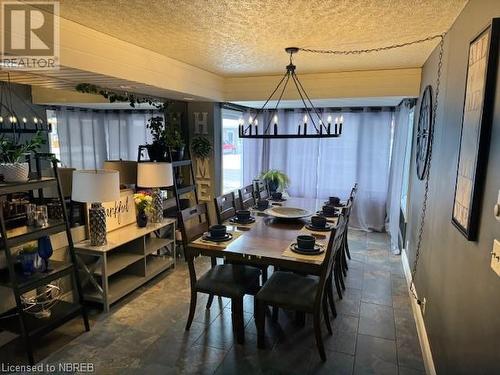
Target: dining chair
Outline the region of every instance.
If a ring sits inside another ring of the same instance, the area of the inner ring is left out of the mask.
[[[344,251],[348,259],[351,259],[351,256],[348,244],[348,238],[347,240],[348,234],[348,223],[346,226],[346,233],[344,241]],[[357,194],[358,187],[358,183],[355,183],[354,186],[351,191],[350,198],[351,202],[351,206],[353,205],[355,198]],[[346,269],[348,269],[347,264],[347,262],[345,262]]]
[[[285,271],[276,271],[262,287],[255,297],[255,317],[258,335],[258,348],[265,348],[265,317],[266,305],[305,313],[312,313],[316,341],[321,359],[326,362],[326,357],[321,330],[321,311],[328,331],[332,335],[332,330],[329,317],[327,301],[327,296],[325,292],[326,286],[331,274],[336,258],[336,254],[342,246],[342,238],[345,222],[344,216],[340,216],[336,228],[332,230],[321,267],[319,276],[307,276]]]
[[[255,197],[255,190],[253,184],[250,184],[238,190],[239,197],[240,201],[240,205],[241,209],[248,209],[254,206],[255,206],[256,202]]]
[[[267,184],[265,181],[260,180],[256,180],[254,188],[255,192],[255,199],[258,200],[268,199],[270,196]]]
[[[214,198],[214,202],[216,213],[217,219],[219,224],[223,224],[227,220],[235,216],[236,214],[236,200],[234,192],[231,192]]]
[[[179,220],[181,223],[182,239],[185,251],[185,257],[188,265],[191,289],[191,295],[189,313],[185,329],[189,331],[195,314],[198,293],[204,293],[210,296],[216,295],[222,297],[226,297],[231,299],[231,312],[233,327],[236,337],[236,341],[240,344],[244,344],[244,331],[243,298],[245,294],[250,294],[255,295],[259,288],[260,270],[255,267],[237,264],[228,264],[216,265],[201,276],[197,278],[194,262],[194,255],[190,250],[189,243],[203,235],[209,229],[209,219],[208,215],[207,204],[203,203],[179,212]]]

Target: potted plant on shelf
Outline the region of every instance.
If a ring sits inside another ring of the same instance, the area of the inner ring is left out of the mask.
[[[149,119],[148,122],[147,127],[151,132],[153,140],[152,144],[147,145],[148,154],[151,161],[171,161],[168,151],[169,146],[173,160],[182,160],[184,153],[184,148],[185,146],[179,130],[175,126],[166,124],[161,116],[156,116]]]
[[[26,154],[37,151],[45,142],[40,132],[37,132],[32,138],[21,144],[14,134],[12,137],[2,136],[0,139],[0,174],[2,174],[5,182],[26,182],[29,178],[29,163],[22,161],[23,158]]]
[[[152,198],[149,194],[142,192],[134,194],[134,201],[136,206],[137,212],[137,225],[140,227],[146,227],[148,222],[148,216],[151,212],[152,202]]]
[[[172,157],[172,161],[176,161],[183,160],[184,156],[184,152],[185,144],[182,138],[179,130],[175,126],[171,125],[166,127],[166,145],[170,148],[170,152]]]
[[[266,172],[263,172],[260,177],[266,182],[271,193],[279,190],[283,192],[289,185],[290,181],[288,176],[283,172],[275,169],[271,169]]]
[[[212,146],[208,138],[207,138],[203,136],[196,136],[191,142],[191,150],[194,156],[201,159],[205,159],[209,157],[212,150]]]

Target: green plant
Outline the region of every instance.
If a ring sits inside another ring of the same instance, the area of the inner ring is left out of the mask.
[[[151,132],[153,138],[153,142],[161,145],[162,146],[166,146],[174,148],[180,148],[184,146],[184,142],[182,139],[180,132],[176,127],[172,125],[168,125],[164,123],[164,119],[160,116],[156,116],[149,119],[146,126]]]
[[[262,173],[260,177],[264,180],[267,181],[269,185],[273,184],[278,189],[283,191],[285,189],[289,186],[290,181],[288,176],[283,172],[275,169],[272,169]],[[270,186],[270,187],[272,191],[272,186]]]
[[[40,132],[37,132],[31,139],[27,140],[23,143],[19,143],[14,139],[3,135],[0,138],[0,161],[4,163],[16,163],[20,162],[24,154],[37,151],[41,146],[41,145],[45,144],[45,140]]]
[[[30,254],[37,253],[38,249],[36,245],[32,244],[28,244],[24,246],[23,247],[21,251],[25,254]]]
[[[172,148],[177,149],[184,147],[186,145],[185,144],[179,131],[175,126],[171,125],[170,126],[166,126],[165,134],[166,138],[166,145]]]
[[[191,149],[194,155],[195,156],[202,159],[205,159],[209,157],[212,150],[212,146],[208,138],[205,137],[200,135],[193,138],[191,142]]]

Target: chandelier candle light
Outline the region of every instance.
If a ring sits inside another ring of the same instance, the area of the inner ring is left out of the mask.
[[[239,138],[245,138],[264,139],[277,138],[334,138],[339,137],[342,133],[342,125],[343,117],[336,118],[335,127],[335,132],[331,132],[331,116],[328,116],[327,127],[323,120],[322,115],[314,106],[295,72],[296,67],[292,62],[292,56],[300,50],[296,47],[289,47],[284,50],[290,55],[290,63],[287,65],[285,74],[264,104],[257,112],[254,116],[249,117],[247,126],[246,127],[242,118],[239,122]],[[290,79],[293,82],[302,101],[305,111],[302,123],[299,123],[296,134],[278,133],[278,121],[277,110]],[[267,124],[263,124],[262,131],[259,131],[257,118],[266,108],[269,102],[278,91],[280,91],[276,104],[272,110],[275,116],[271,116]],[[271,132],[271,123],[273,123],[273,132]]]
[[[162,162],[139,162],[137,168],[137,185],[142,188],[153,188],[153,192],[152,196],[153,200],[153,215],[150,222],[157,223],[163,222],[163,201],[160,188],[165,187],[173,186],[173,177],[172,166],[170,163]]]

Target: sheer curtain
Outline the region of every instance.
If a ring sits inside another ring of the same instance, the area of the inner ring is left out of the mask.
[[[146,126],[148,119],[153,116],[161,116],[160,112],[103,111],[102,111],[64,108],[55,109],[61,157],[61,163],[65,166],[83,169],[101,168],[105,160],[137,160],[138,145],[151,143],[151,135]]]
[[[409,116],[411,109],[410,101],[406,100],[397,107],[395,114],[393,142],[389,183],[387,204],[388,220],[386,224],[386,229],[389,233],[391,238],[391,247],[396,252],[399,248],[398,242],[400,229],[399,228],[401,208],[401,200],[403,181],[406,149],[408,141],[409,120]]]
[[[347,198],[354,183],[358,181],[359,189],[357,198],[351,217],[351,225],[366,230],[384,231],[389,171],[391,140],[392,108],[379,111],[364,110],[360,112],[343,112],[344,124],[342,136],[338,138],[320,139],[244,140],[243,164],[244,172],[244,182],[248,183],[263,171],[270,169],[280,169],[289,175],[291,182],[288,192],[291,196],[319,198],[326,198],[330,196],[338,196],[343,199]],[[303,123],[303,110],[279,110],[278,115],[278,127],[281,132],[297,133],[297,125]],[[266,126],[270,113],[264,113],[259,120],[260,132]],[[334,118],[340,115],[324,109],[323,119],[330,115]],[[308,130],[312,132],[312,124],[308,123]]]

